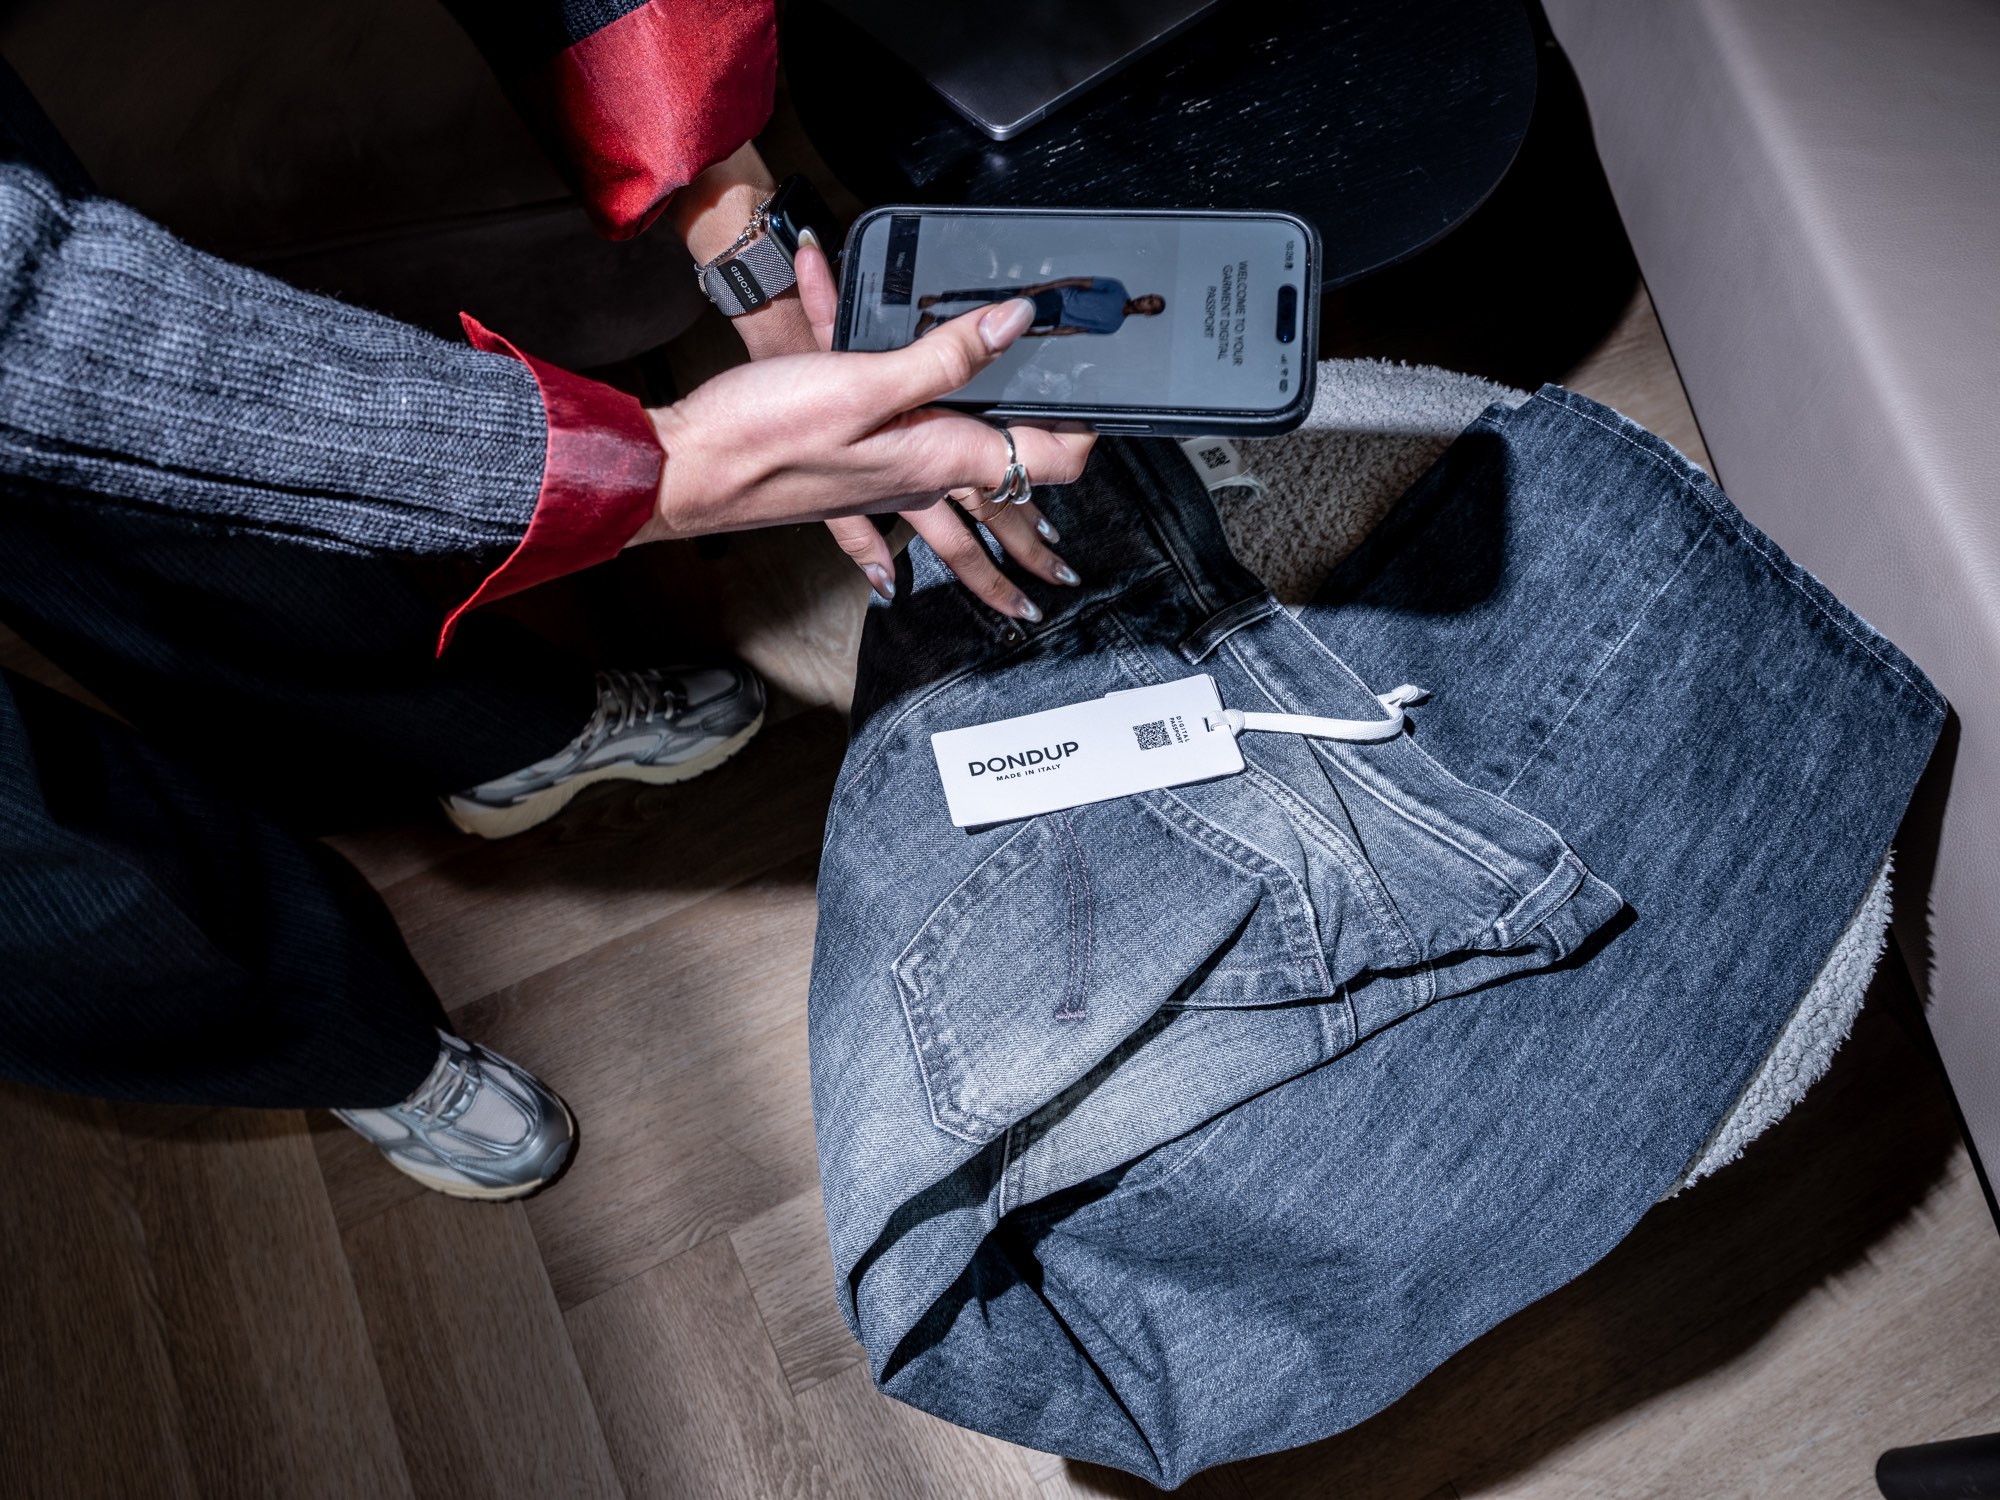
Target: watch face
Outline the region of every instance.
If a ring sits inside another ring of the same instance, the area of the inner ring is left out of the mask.
[[[834,232],[833,216],[808,179],[801,175],[793,175],[783,183],[771,201],[769,235],[779,245],[788,260],[795,257],[800,227],[811,227],[824,247],[835,246],[840,242]]]

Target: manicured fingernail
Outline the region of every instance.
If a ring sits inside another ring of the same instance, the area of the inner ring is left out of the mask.
[[[1045,516],[1037,520],[1035,529],[1044,540],[1051,544],[1058,543],[1061,539],[1059,531]]]
[[[896,592],[894,581],[886,569],[879,564],[871,563],[864,565],[863,570],[869,581],[874,592],[885,600],[893,600]]]
[[[1018,617],[1032,623],[1039,623],[1043,618],[1043,613],[1040,608],[1024,596],[1017,596],[1015,603],[1015,612]]]
[[[1059,563],[1053,570],[1053,576],[1060,582],[1066,585],[1075,586],[1080,585],[1080,579],[1077,573],[1066,563]]]
[[[821,249],[820,242],[815,232],[809,226],[801,226],[797,235],[798,243],[802,246],[810,246],[816,249]]]
[[[1035,304],[1027,298],[1013,298],[990,309],[981,316],[978,326],[982,339],[990,350],[998,352],[1010,346],[1031,324],[1035,315]]]

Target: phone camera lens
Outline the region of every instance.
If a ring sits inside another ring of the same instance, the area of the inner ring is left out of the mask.
[[[1296,334],[1298,295],[1296,287],[1286,284],[1278,290],[1276,336],[1280,344],[1288,344],[1293,341]]]

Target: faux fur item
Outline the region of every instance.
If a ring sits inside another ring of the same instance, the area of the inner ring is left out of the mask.
[[[1360,360],[1322,362],[1313,411],[1303,427],[1285,437],[1239,443],[1249,474],[1216,490],[1215,498],[1234,551],[1288,605],[1298,608],[1472,420],[1494,403],[1518,407],[1529,395],[1471,376],[1430,368]]]
[[[1306,603],[1327,576],[1469,423],[1494,402],[1518,407],[1529,395],[1468,375],[1377,361],[1323,361],[1314,408],[1304,427],[1284,437],[1238,444],[1248,473],[1221,485],[1215,495],[1232,549],[1292,609]],[[1886,860],[1862,904],[1744,1092],[1670,1192],[1674,1194],[1739,1157],[1745,1146],[1786,1114],[1825,1072],[1835,1052],[1849,1033],[1887,939],[1891,871]]]
[[[1668,1195],[1672,1195],[1737,1159],[1752,1140],[1788,1112],[1826,1072],[1835,1052],[1849,1035],[1877,966],[1886,948],[1891,908],[1891,861],[1886,858],[1861,906],[1836,943],[1820,973],[1739,1100]]]

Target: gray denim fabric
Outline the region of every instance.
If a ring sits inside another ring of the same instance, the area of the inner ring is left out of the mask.
[[[1705,477],[1651,436],[1581,397],[1549,389],[1475,423],[1305,611],[1288,614],[1230,556],[1206,494],[1171,443],[1103,444],[1083,484],[1042,496],[1087,587],[1063,592],[1020,578],[1049,614],[1031,633],[983,614],[916,543],[895,605],[873,612],[863,644],[854,737],[827,831],[811,1002],[813,1085],[828,1222],[842,1305],[884,1390],[942,1416],[1035,1447],[1123,1467],[1166,1485],[1208,1465],[1311,1440],[1374,1412],[1487,1327],[1590,1265],[1666,1190],[1728,1108],[1864,896],[1942,722],[1943,702],[1917,669],[1754,531]],[[948,823],[927,735],[1199,671],[1214,673],[1227,707],[1369,719],[1375,693],[1409,680],[1433,692],[1401,739],[1367,746],[1246,733],[1245,774],[969,832]]]

